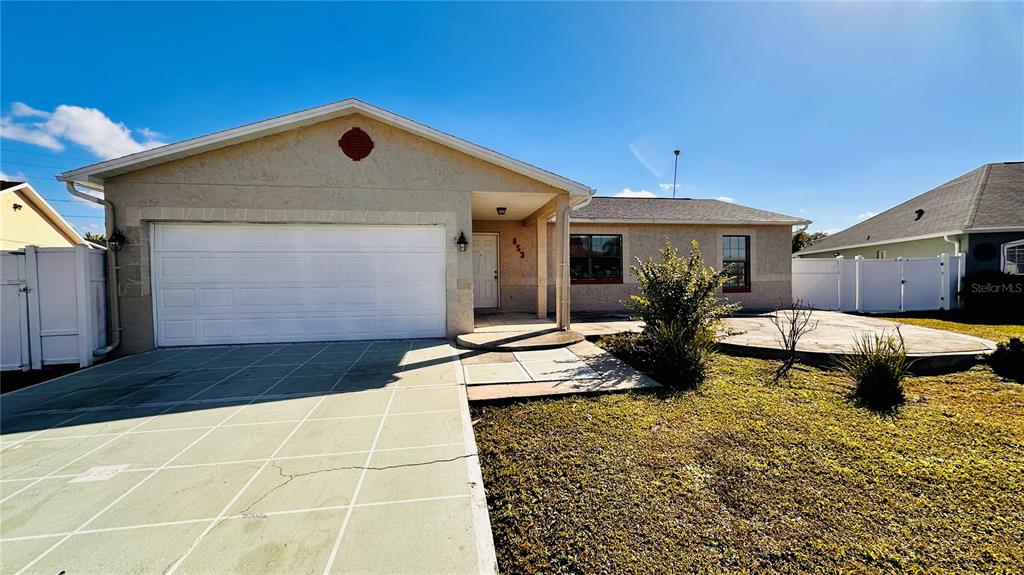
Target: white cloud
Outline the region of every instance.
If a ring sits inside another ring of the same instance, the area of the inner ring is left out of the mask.
[[[820,230],[816,230],[814,231],[821,232],[831,235],[837,233],[843,229],[844,228],[825,228],[827,229]]]
[[[164,138],[164,134],[148,128],[144,127],[138,130],[141,135],[147,140],[155,141],[160,140]]]
[[[42,124],[37,123],[29,124],[17,124],[12,121],[10,117],[0,117],[0,138],[23,142],[31,144],[55,151],[60,151],[64,149],[64,145],[56,138],[52,135],[46,132]]]
[[[22,172],[18,172],[11,174],[1,171],[0,172],[0,180],[7,181],[23,182],[27,180],[26,176]]]
[[[655,168],[649,163],[641,153],[639,149],[634,143],[630,143],[628,147],[638,161],[653,175],[658,178],[661,178],[663,171]]]
[[[629,188],[625,188],[620,192],[616,194],[615,193],[615,197],[623,197],[646,198],[652,198],[657,197],[655,194],[647,190],[633,190]]]
[[[47,131],[57,136],[63,137],[90,150],[94,155],[106,159],[118,157],[149,149],[164,144],[148,138],[141,142],[134,140],[132,133],[123,123],[115,123],[98,109],[64,105],[59,105],[46,122]]]
[[[45,118],[49,116],[47,112],[33,108],[21,102],[13,102],[11,108],[11,114],[16,117],[36,117]]]
[[[0,137],[32,144],[56,151],[64,150],[63,140],[70,141],[83,147],[102,159],[108,159],[122,156],[163,145],[160,134],[147,128],[140,129],[141,141],[135,138],[132,131],[122,123],[115,122],[98,109],[59,104],[52,113],[36,109],[17,101],[12,106],[10,115],[0,118]],[[41,118],[45,121],[18,123],[13,118]]]
[[[876,215],[878,215],[874,212],[870,211],[866,211],[855,216],[855,219],[860,220],[864,220],[872,217]]]
[[[664,191],[671,191],[673,187],[673,184],[669,183],[658,183],[659,187]],[[674,185],[677,189],[682,186],[678,183]]]
[[[720,196],[716,198],[719,201],[730,203],[734,203],[735,202],[734,198],[727,196]]]

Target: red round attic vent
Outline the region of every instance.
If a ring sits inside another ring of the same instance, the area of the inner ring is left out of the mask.
[[[354,161],[359,161],[369,155],[374,148],[374,144],[369,135],[357,127],[353,127],[344,134],[339,141],[339,145],[345,154]]]

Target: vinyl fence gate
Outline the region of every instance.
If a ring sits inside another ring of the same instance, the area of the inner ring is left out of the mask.
[[[963,275],[963,255],[942,255],[930,258],[864,259],[859,256],[851,260],[838,257],[834,259],[808,258],[792,260],[792,301],[817,309],[874,313],[949,309],[957,307],[959,285]]]
[[[5,370],[40,369],[43,365],[64,364],[93,365],[93,351],[107,346],[107,306],[104,250],[80,246],[64,248],[42,248],[27,245],[24,250],[0,252],[0,347],[0,369]]]

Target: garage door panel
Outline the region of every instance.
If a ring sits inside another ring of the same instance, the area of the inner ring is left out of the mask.
[[[234,258],[229,256],[216,257],[212,256],[204,257],[192,256],[197,259],[194,265],[199,271],[200,277],[208,280],[215,279],[230,280],[235,272]]]
[[[225,287],[226,288],[205,288],[200,291],[200,297],[201,305],[204,310],[229,309],[233,306],[235,301],[233,289]]]
[[[443,229],[437,227],[297,225],[158,224],[154,233],[153,269],[158,345],[186,345],[444,336],[445,330],[445,257]]]

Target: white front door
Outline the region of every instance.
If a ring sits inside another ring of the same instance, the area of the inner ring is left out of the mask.
[[[443,337],[446,318],[444,228],[425,226],[354,226],[323,224],[162,224],[155,224],[152,248],[152,274],[157,346]]]
[[[492,233],[474,233],[473,238],[474,270],[474,308],[498,308],[498,234]]]

